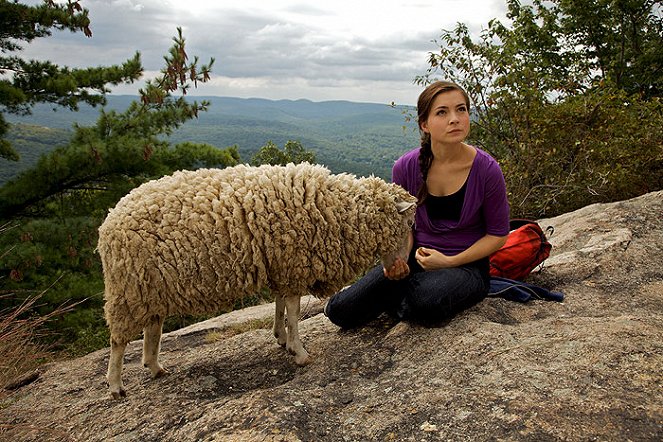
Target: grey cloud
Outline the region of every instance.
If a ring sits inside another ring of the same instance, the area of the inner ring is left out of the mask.
[[[320,7],[316,5],[312,5],[309,3],[300,2],[289,6],[284,9],[284,10],[289,12],[301,14],[307,16],[326,16],[332,14],[330,10]]]
[[[423,58],[426,51],[432,49],[427,43],[433,36],[418,41],[418,47],[413,39],[394,42],[375,42],[357,37],[340,41],[336,36],[321,34],[319,30],[292,23],[264,23],[259,29],[254,25],[253,29],[246,27],[242,28],[240,22],[235,20],[234,35],[243,37],[235,38],[233,42],[223,41],[223,36],[216,42],[219,59],[225,66],[224,75],[233,76],[246,76],[291,75],[296,70],[301,76],[305,73],[317,77],[336,77],[349,74],[373,67],[391,72],[403,63],[397,60]],[[208,40],[204,45],[211,48],[211,44]],[[220,27],[216,32],[222,32]]]
[[[106,65],[120,63],[139,51],[146,70],[155,71],[163,67],[163,58],[179,25],[183,28],[189,55],[198,55],[203,63],[213,56],[216,60],[213,75],[239,79],[254,78],[269,80],[270,85],[294,83],[331,88],[341,85],[360,85],[367,82],[400,83],[410,84],[415,76],[424,73],[426,66],[426,53],[437,49],[432,41],[438,37],[442,29],[452,27],[453,23],[440,23],[439,29],[418,29],[374,40],[354,35],[336,35],[323,28],[314,27],[315,20],[285,21],[281,10],[214,7],[203,14],[197,14],[184,10],[176,14],[168,8],[168,4],[155,0],[89,0],[85,5],[91,12],[93,39],[87,39],[81,34],[59,33],[57,39],[46,39],[32,51],[48,59],[55,54],[60,62],[72,66]],[[331,15],[325,8],[302,3],[290,5],[285,11],[307,17]]]

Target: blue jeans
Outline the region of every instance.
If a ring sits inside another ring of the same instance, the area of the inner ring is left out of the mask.
[[[375,319],[384,312],[397,319],[429,324],[441,322],[474,305],[485,298],[490,286],[490,280],[487,260],[481,260],[461,267],[441,269],[432,271],[424,271],[412,257],[409,259],[410,275],[402,280],[390,280],[384,276],[382,265],[378,265],[352,285],[337,293],[331,297],[325,309],[325,313],[332,322],[342,328],[351,328],[361,326]]]

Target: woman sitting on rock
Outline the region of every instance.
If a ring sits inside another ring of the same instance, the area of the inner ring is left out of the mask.
[[[470,104],[468,95],[461,87],[453,83],[438,81],[427,87],[418,98],[418,120],[421,136],[421,146],[406,153],[397,160],[393,168],[393,180],[419,199],[411,241],[412,247],[407,263],[400,258],[391,268],[375,267],[354,284],[335,294],[326,305],[325,313],[332,322],[344,329],[363,325],[385,312],[398,319],[426,323],[434,323],[449,318],[484,299],[489,290],[490,282],[488,257],[505,243],[509,230],[509,209],[504,178],[497,161],[484,151],[464,142],[470,131]]]

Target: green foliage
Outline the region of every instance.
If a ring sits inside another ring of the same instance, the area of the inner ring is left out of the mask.
[[[302,162],[315,163],[315,153],[306,150],[300,142],[289,140],[285,145],[283,150],[280,150],[277,145],[270,141],[257,152],[251,159],[250,164],[257,166],[262,164],[277,165],[285,165],[289,163],[297,164]]]
[[[568,45],[576,50],[576,58],[583,67],[592,84],[603,82],[610,86],[647,99],[661,95],[663,91],[663,30],[663,20],[660,0],[556,0],[561,34],[568,37]]]
[[[225,149],[220,149],[215,146],[204,143],[183,142],[175,145],[173,149],[169,149],[160,153],[161,155],[160,161],[169,168],[168,174],[176,170],[187,169],[194,170],[203,167],[213,167],[222,168],[235,165],[240,162],[240,157],[237,146],[232,146]]]
[[[89,322],[88,318],[91,310],[101,310],[102,304],[103,283],[101,277],[101,266],[95,251],[99,219],[87,217],[38,220],[27,221],[21,224],[13,224],[13,228],[0,237],[0,250],[5,252],[0,257],[0,277],[2,281],[2,293],[6,296],[0,299],[0,310],[14,308],[44,290],[39,303],[33,306],[32,311],[44,315],[50,315],[62,304],[80,303],[75,309],[46,324],[52,331],[58,332],[55,336],[68,341],[75,340],[78,327],[85,328]]]
[[[19,157],[18,153],[12,148],[11,143],[7,140],[1,138],[4,134],[6,134],[10,126],[4,119],[1,113],[0,116],[0,158],[4,158],[13,161],[18,161]]]
[[[663,103],[658,99],[645,101],[615,89],[599,89],[581,95],[570,97],[562,102],[542,107],[531,113],[527,141],[519,143],[503,143],[511,153],[500,160],[506,177],[512,210],[516,216],[552,216],[594,203],[622,200],[663,188]]]
[[[104,95],[109,91],[108,86],[133,82],[141,76],[143,71],[138,53],[121,65],[79,69],[58,66],[48,61],[25,60],[14,54],[21,51],[23,42],[28,43],[37,38],[50,36],[53,29],[67,29],[73,32],[82,31],[88,37],[92,36],[89,25],[88,11],[80,6],[78,0],[69,1],[66,5],[47,0],[42,5],[30,6],[7,0],[0,0],[0,48],[2,55],[0,59],[0,127],[0,157],[17,161],[18,155],[5,137],[9,128],[3,113],[28,114],[35,103],[45,102],[75,110],[80,102],[95,105],[106,103]]]
[[[149,82],[140,93],[141,99],[131,103],[125,111],[102,110],[96,124],[89,127],[75,125],[73,135],[68,143],[41,156],[35,165],[14,177],[0,188],[0,213],[14,228],[0,240],[0,291],[8,296],[0,299],[0,310],[16,308],[36,292],[37,288],[50,287],[42,297],[43,304],[33,310],[47,318],[63,303],[77,302],[76,308],[48,324],[60,340],[60,347],[76,355],[108,344],[102,312],[103,286],[101,263],[96,253],[97,231],[108,209],[130,190],[143,182],[180,169],[202,167],[223,167],[236,164],[240,157],[235,147],[222,150],[200,143],[182,143],[172,146],[164,139],[174,130],[206,109],[209,103],[171,97],[172,92],[186,93],[190,85],[208,81],[212,61],[206,66],[197,66],[197,58],[189,64],[182,34],[179,28],[161,76]]]
[[[503,165],[514,216],[541,217],[564,213],[594,202],[629,198],[661,187],[660,155],[663,142],[660,129],[663,121],[659,99],[660,95],[663,37],[661,21],[651,0],[636,0],[626,2],[597,0],[544,2],[537,0],[530,6],[522,6],[517,0],[508,0],[507,4],[510,27],[492,19],[477,41],[472,39],[466,26],[461,24],[442,34],[439,53],[430,54],[428,72],[415,80],[426,85],[436,73],[457,82],[467,90],[475,107],[476,120],[469,140],[492,153]],[[630,66],[642,66],[656,60],[658,68],[635,70]],[[640,168],[647,164],[651,174],[643,180]]]
[[[133,101],[124,112],[102,110],[95,126],[89,127],[74,126],[75,131],[68,145],[56,149],[41,157],[35,166],[9,181],[0,190],[0,211],[6,219],[20,215],[49,216],[59,211],[60,215],[82,213],[78,211],[71,213],[72,204],[80,206],[80,201],[91,201],[96,198],[105,204],[115,201],[129,190],[142,182],[181,169],[205,165],[222,167],[238,163],[238,154],[234,148],[223,151],[201,144],[183,144],[174,148],[162,138],[207,108],[208,102],[188,102],[183,97],[173,98],[170,93],[178,89],[184,93],[191,84],[209,80],[209,65],[200,67],[186,62],[185,42],[179,28],[161,76],[147,83],[145,89],[140,91],[142,102]]]

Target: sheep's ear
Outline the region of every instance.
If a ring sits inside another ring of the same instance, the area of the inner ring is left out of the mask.
[[[404,212],[415,205],[415,203],[403,201],[396,201],[396,206],[399,214]]]

